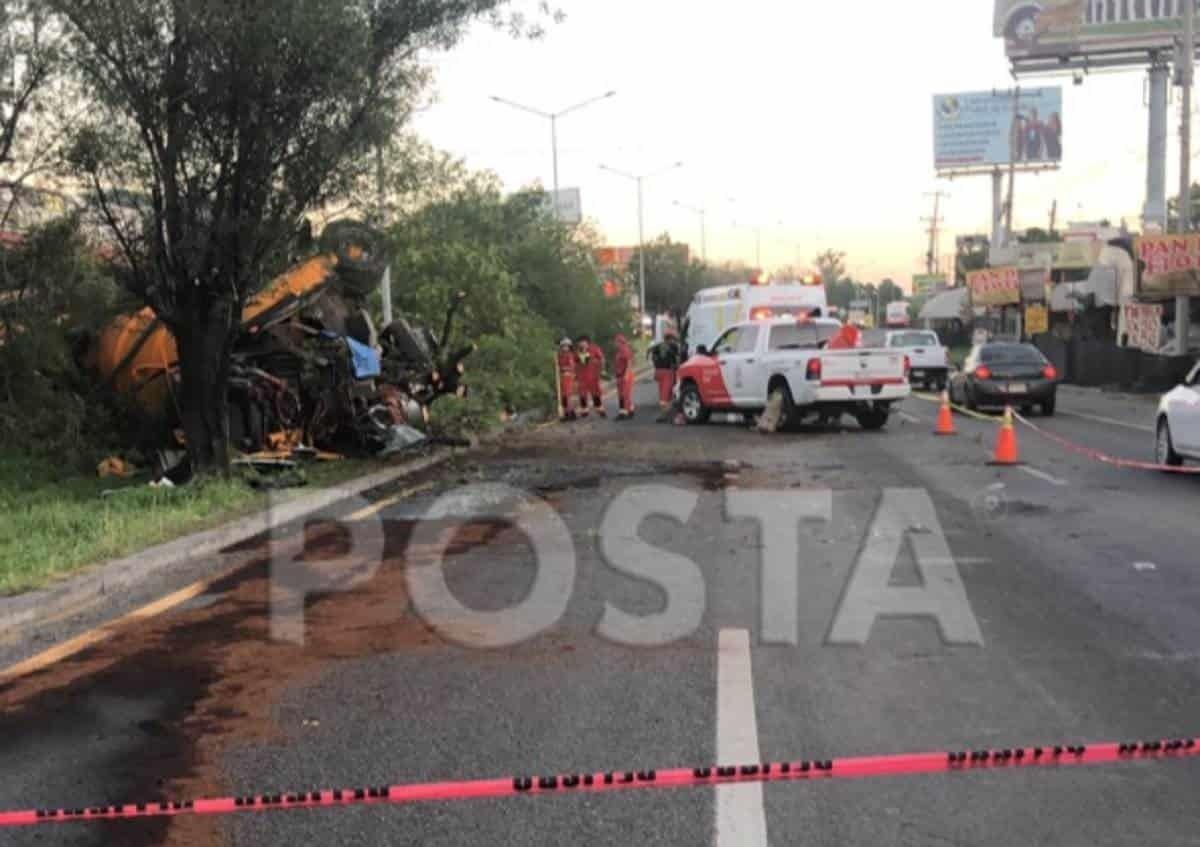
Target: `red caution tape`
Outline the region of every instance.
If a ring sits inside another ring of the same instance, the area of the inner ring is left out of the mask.
[[[697,788],[725,784],[873,778],[904,775],[1108,764],[1125,761],[1191,758],[1200,753],[1196,738],[1170,740],[962,751],[663,770],[648,770],[541,776],[522,776],[488,780],[426,783],[365,788],[306,791],[219,798],[75,808],[54,808],[0,812],[0,828],[62,822],[141,818],[166,816],[231,814],[236,812],[381,804],[406,804],[524,796],[541,796],[656,788]]]
[[[1113,457],[1100,451],[1077,444],[1038,426],[1014,411],[1014,417],[1024,425],[1043,437],[1063,447],[1071,452],[1114,467],[1191,475],[1200,474],[1200,467],[1176,467],[1148,462]]]

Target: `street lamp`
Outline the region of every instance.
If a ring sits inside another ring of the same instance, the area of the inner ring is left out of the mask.
[[[550,121],[552,140],[553,172],[553,187],[556,204],[558,201],[559,180],[558,173],[557,128],[557,122],[559,118],[600,101],[615,96],[617,91],[613,90],[581,102],[557,112],[547,112],[496,96],[489,96],[493,101],[537,116]]]
[[[700,207],[695,207],[688,205],[676,200],[673,205],[698,215],[700,220],[701,236],[701,247],[702,261],[707,263],[706,244],[706,219],[707,209]]]
[[[600,169],[633,181],[637,184],[638,206],[639,272],[639,282],[640,292],[639,306],[643,314],[646,314],[645,284],[644,225],[644,204],[643,185],[644,181],[682,167],[683,163],[680,161],[656,171],[640,175],[636,175],[601,164]]]

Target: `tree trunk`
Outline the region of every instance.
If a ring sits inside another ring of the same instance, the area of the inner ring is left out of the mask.
[[[181,381],[179,396],[179,412],[193,471],[199,475],[227,475],[230,467],[228,395],[230,357],[238,324],[233,318],[238,311],[234,302],[225,298],[205,298],[206,302],[196,304],[183,312],[191,319],[184,325],[174,329],[178,347]]]

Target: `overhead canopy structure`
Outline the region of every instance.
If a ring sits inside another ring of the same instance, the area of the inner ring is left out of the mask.
[[[919,319],[932,321],[961,319],[967,305],[968,291],[965,287],[947,290],[939,293],[926,302],[919,314]]]
[[[1095,307],[1115,306],[1118,302],[1117,282],[1118,278],[1117,267],[1099,265],[1093,268],[1087,280],[1076,283],[1063,283],[1055,285],[1052,290],[1050,309],[1055,312],[1067,312],[1081,310],[1086,299],[1093,296]]]

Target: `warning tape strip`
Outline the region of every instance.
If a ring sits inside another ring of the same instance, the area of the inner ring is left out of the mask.
[[[640,789],[700,788],[726,784],[767,783],[824,779],[857,779],[907,775],[1108,764],[1127,761],[1190,758],[1200,755],[1197,738],[1119,743],[990,749],[788,762],[775,762],[665,770],[616,771],[546,776],[521,776],[487,780],[440,782],[330,790],[317,790],[218,798],[72,808],[49,808],[0,812],[0,828],[50,823],[191,815],[219,815],[239,812],[378,804],[406,804]]]
[[[1078,444],[1035,424],[1017,411],[1013,410],[1014,419],[1043,437],[1076,454],[1113,467],[1185,475],[1200,475],[1200,467],[1172,466],[1111,456],[1101,451]],[[981,421],[992,423],[1002,423],[1003,417],[987,415],[950,403],[951,408],[956,412]],[[921,399],[940,404],[942,398],[922,393],[913,393]]]
[[[1189,475],[1200,475],[1200,467],[1171,466],[1110,456],[1103,452],[1074,443],[1033,423],[1018,413],[1013,412],[1015,419],[1043,437],[1074,453],[1111,466],[1119,468],[1142,470]]]

